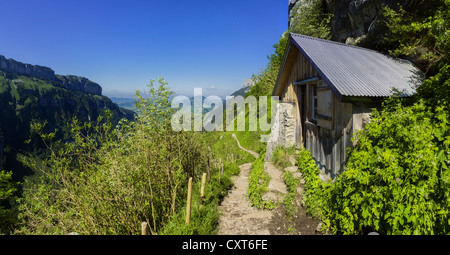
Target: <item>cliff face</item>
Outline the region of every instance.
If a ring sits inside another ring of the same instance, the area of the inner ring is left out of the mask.
[[[340,42],[351,43],[357,43],[369,37],[373,44],[380,39],[380,34],[375,25],[382,18],[381,14],[384,6],[388,6],[395,9],[399,3],[405,10],[410,9],[415,9],[420,10],[420,8],[427,4],[426,1],[423,2],[411,0],[325,0],[326,11],[334,15],[331,31],[332,33],[332,40]],[[312,0],[289,0],[289,21],[296,14],[291,11],[296,5],[302,5],[309,4]]]
[[[64,76],[60,75],[56,75],[57,79],[62,83],[62,87],[66,89],[71,90],[80,91],[89,94],[97,95],[101,95],[102,93],[102,89],[100,85],[91,81],[86,78],[77,76],[69,75]]]
[[[36,65],[26,64],[16,61],[12,59],[6,59],[4,56],[0,55],[0,70],[9,73],[16,75],[23,75],[51,81],[55,85],[69,90],[80,91],[84,93],[96,95],[102,95],[102,89],[100,85],[91,81],[86,78],[77,76],[69,75],[55,75],[55,72],[50,68]]]
[[[14,157],[12,151],[30,151],[43,146],[37,141],[40,139],[35,139],[28,145],[23,142],[31,137],[30,122],[47,122],[45,132],[53,132],[57,129],[57,139],[69,139],[70,124],[74,116],[82,122],[94,121],[108,109],[112,114],[112,123],[117,123],[121,118],[134,119],[134,112],[121,108],[107,97],[101,95],[102,89],[99,85],[85,78],[71,75],[55,75],[54,71],[47,67],[25,64],[0,56],[0,156],[6,155],[7,161]]]
[[[21,63],[16,61],[12,59],[6,59],[4,56],[0,55],[0,70],[11,73],[16,74],[20,74],[51,80],[55,80],[56,76],[53,70],[47,67],[40,66]]]

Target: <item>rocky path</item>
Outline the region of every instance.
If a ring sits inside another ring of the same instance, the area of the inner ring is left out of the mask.
[[[218,235],[256,235],[291,234],[315,234],[315,229],[318,223],[307,216],[304,210],[300,205],[301,197],[298,198],[297,203],[299,210],[293,219],[288,219],[285,213],[283,206],[279,206],[274,210],[268,210],[253,208],[247,195],[248,191],[248,180],[251,167],[251,163],[247,163],[240,166],[240,174],[233,177],[234,187],[224,199],[219,207],[222,213],[219,220]],[[283,171],[279,169],[270,162],[265,162],[265,171],[270,175],[271,179],[268,192],[264,194],[263,199],[268,201],[270,199],[281,202],[287,191],[283,178]],[[241,146],[236,136],[232,134],[241,149],[250,153],[257,158],[258,154]],[[296,172],[298,178],[301,178],[301,174],[296,170],[298,169],[294,166],[285,170]],[[301,186],[298,191],[301,192]]]
[[[251,167],[251,163],[247,163],[240,166],[240,175],[233,177],[234,187],[224,199],[220,207],[222,214],[219,220],[219,227],[218,235],[268,235],[270,233],[267,227],[273,215],[273,211],[261,210],[250,206],[250,201],[247,195],[248,183],[248,179]]]

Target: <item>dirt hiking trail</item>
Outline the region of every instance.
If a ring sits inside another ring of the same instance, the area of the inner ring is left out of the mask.
[[[247,163],[240,166],[240,174],[233,177],[234,187],[229,192],[220,205],[221,216],[219,220],[218,235],[272,235],[295,234],[311,235],[316,234],[315,230],[319,222],[308,217],[303,207],[301,207],[301,196],[298,196],[296,201],[298,209],[296,214],[291,218],[287,217],[282,203],[284,196],[287,192],[283,177],[283,170],[278,168],[270,162],[265,162],[265,171],[270,175],[271,179],[268,186],[269,190],[262,198],[267,201],[271,199],[279,204],[276,209],[272,210],[258,209],[251,206],[251,202],[247,195],[249,182],[249,176],[252,163]],[[256,152],[243,148],[234,134],[233,135],[240,149],[252,154],[255,158],[259,156]],[[292,171],[296,177],[301,178],[301,173],[297,171],[297,167],[295,165],[286,169],[286,171]],[[299,194],[301,194],[304,181],[301,180],[301,184],[298,189]]]

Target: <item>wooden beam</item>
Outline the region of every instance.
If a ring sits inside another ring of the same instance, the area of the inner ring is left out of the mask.
[[[307,84],[307,83],[319,80],[319,78],[320,77],[316,76],[314,77],[313,77],[301,80],[294,83],[294,85],[300,85]]]

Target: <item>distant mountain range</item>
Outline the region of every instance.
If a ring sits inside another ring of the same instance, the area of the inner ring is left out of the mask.
[[[123,118],[134,119],[135,112],[120,107],[106,96],[102,96],[102,87],[86,78],[72,75],[58,75],[50,68],[41,66],[26,64],[5,57],[0,55],[0,170],[12,166],[8,162],[14,161],[15,153],[21,151],[25,152],[36,150],[39,146],[39,142],[33,140],[31,144],[25,144],[24,141],[30,139],[30,123],[34,121],[39,122],[47,121],[46,132],[52,132],[58,130],[57,134],[59,139],[66,139],[70,129],[68,125],[74,116],[81,122],[93,121],[106,110],[110,110],[113,116],[113,121],[117,121]],[[1,161],[1,157],[8,157]],[[1,164],[6,161],[5,166]]]

